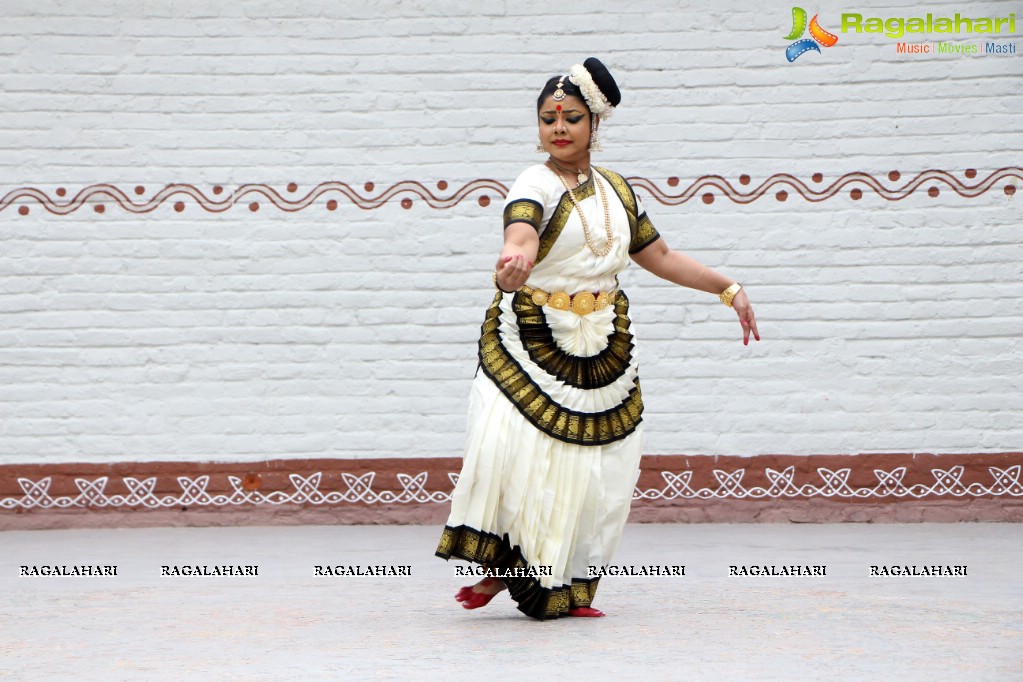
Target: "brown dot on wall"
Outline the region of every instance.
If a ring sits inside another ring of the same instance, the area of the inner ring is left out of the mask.
[[[966,177],[971,179],[976,177],[977,173],[976,169],[970,169],[966,169],[965,174]]]
[[[256,202],[251,202],[248,207],[250,211],[255,212],[259,210],[259,204]]]
[[[675,187],[679,185],[680,179],[676,176],[672,176],[667,179],[667,184],[672,187]]]
[[[812,181],[816,183],[819,183],[823,181],[823,174],[818,172],[812,175]]]
[[[219,185],[215,185],[213,188],[213,192],[216,196],[217,195],[221,194],[223,191],[223,187]]]
[[[744,185],[748,185],[750,183],[751,179],[749,175],[747,174],[743,174],[739,176],[739,180],[740,184]]]
[[[714,201],[714,195],[708,192],[703,194],[701,198],[704,204],[712,204]]]
[[[287,191],[292,193],[298,190],[298,186],[296,183],[292,182],[287,185]]]
[[[939,196],[940,193],[938,188],[934,186],[933,186],[929,188],[927,192],[929,197],[935,197]]]
[[[409,198],[403,198],[400,203],[401,207],[405,209],[410,209],[412,206],[413,201]]]
[[[479,196],[478,202],[481,207],[485,207],[489,206],[490,202],[491,202],[490,197],[486,195]]]
[[[19,214],[24,216],[29,214],[29,208],[26,206],[20,206],[18,210]]]
[[[66,189],[62,187],[60,187],[55,190],[56,195],[62,197],[66,195]]]
[[[855,188],[850,191],[850,197],[854,200],[858,200],[862,198],[863,194],[862,190],[859,188]]]
[[[144,186],[139,185],[134,188],[134,191],[136,195],[140,195],[144,194],[145,190]]]
[[[253,473],[245,476],[242,481],[242,486],[244,490],[251,491],[259,490],[262,484],[261,475]]]
[[[375,186],[373,182],[366,182],[364,185],[364,190],[368,192],[370,192],[374,190]]]
[[[776,193],[776,198],[779,202],[783,202],[787,200],[788,195],[786,191],[782,190]]]
[[[94,208],[94,212],[102,214],[105,210],[105,206],[102,204],[97,204]]]
[[[888,179],[891,181],[898,181],[901,176],[898,170],[893,170],[888,173]]]
[[[177,212],[181,212],[185,209],[185,205],[184,202],[179,201],[174,204],[174,210]]]
[[[327,202],[326,206],[328,210],[333,211],[337,209],[338,204],[336,200],[332,199]]]
[[[446,190],[448,186],[448,182],[444,180],[440,180],[437,184],[438,189],[442,190]]]
[[[1005,187],[1004,190],[1005,195],[1009,196],[1013,196],[1014,195],[1016,191],[1016,187],[1015,186],[1010,184]]]

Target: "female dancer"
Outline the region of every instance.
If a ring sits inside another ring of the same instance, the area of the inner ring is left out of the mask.
[[[548,159],[523,171],[511,188],[504,209],[504,246],[496,265],[494,299],[486,314],[479,343],[479,369],[471,391],[467,441],[463,465],[454,491],[450,514],[436,553],[482,564],[487,575],[475,585],[462,588],[455,597],[468,610],[483,606],[505,588],[522,612],[537,619],[605,615],[591,606],[599,581],[592,570],[608,565],[619,542],[639,473],[643,408],[628,301],[616,278],[632,261],[660,277],[680,285],[716,294],[739,315],[744,343],[759,336],[752,308],[740,284],[669,248],[653,226],[629,184],[617,173],[590,165],[591,152],[599,148],[597,129],[622,99],[613,77],[599,60],[592,58],[547,82],[538,98],[539,146]]]

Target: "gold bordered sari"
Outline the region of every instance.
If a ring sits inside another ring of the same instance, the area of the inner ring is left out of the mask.
[[[479,367],[471,395],[465,458],[452,499],[452,509],[435,554],[477,562],[504,574],[535,574],[503,578],[520,610],[538,619],[558,618],[574,607],[591,605],[600,579],[590,577],[591,570],[607,565],[616,548],[627,516],[639,466],[643,408],[628,297],[618,287],[617,275],[629,264],[630,257],[659,238],[629,184],[620,176],[603,168],[573,192],[596,240],[604,234],[604,211],[595,182],[602,183],[615,238],[609,255],[597,257],[586,245],[578,212],[555,175],[543,165],[528,168],[514,184],[504,208],[505,225],[524,221],[538,230],[541,244],[528,286],[550,292],[610,292],[609,305],[585,315],[540,304],[524,293],[497,293],[485,316],[479,343]]]

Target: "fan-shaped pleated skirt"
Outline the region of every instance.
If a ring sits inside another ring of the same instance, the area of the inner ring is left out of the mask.
[[[523,294],[498,295],[488,310],[480,341],[480,366],[471,389],[467,437],[463,463],[452,497],[451,510],[436,553],[443,558],[458,558],[482,564],[503,578],[519,609],[533,618],[546,619],[565,615],[570,608],[591,605],[599,583],[594,570],[609,564],[619,543],[638,476],[641,451],[642,407],[627,297],[618,291],[611,306],[586,316],[539,307]]]

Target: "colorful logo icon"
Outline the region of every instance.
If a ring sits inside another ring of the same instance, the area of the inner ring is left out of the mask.
[[[807,29],[807,14],[805,10],[799,7],[792,7],[792,30],[784,39],[789,40],[796,40],[787,47],[785,52],[788,62],[793,62],[801,55],[810,50],[821,52],[819,46],[832,47],[838,42],[838,37],[822,28],[817,21],[819,15],[815,14],[809,24],[809,31],[811,38],[799,39]]]

